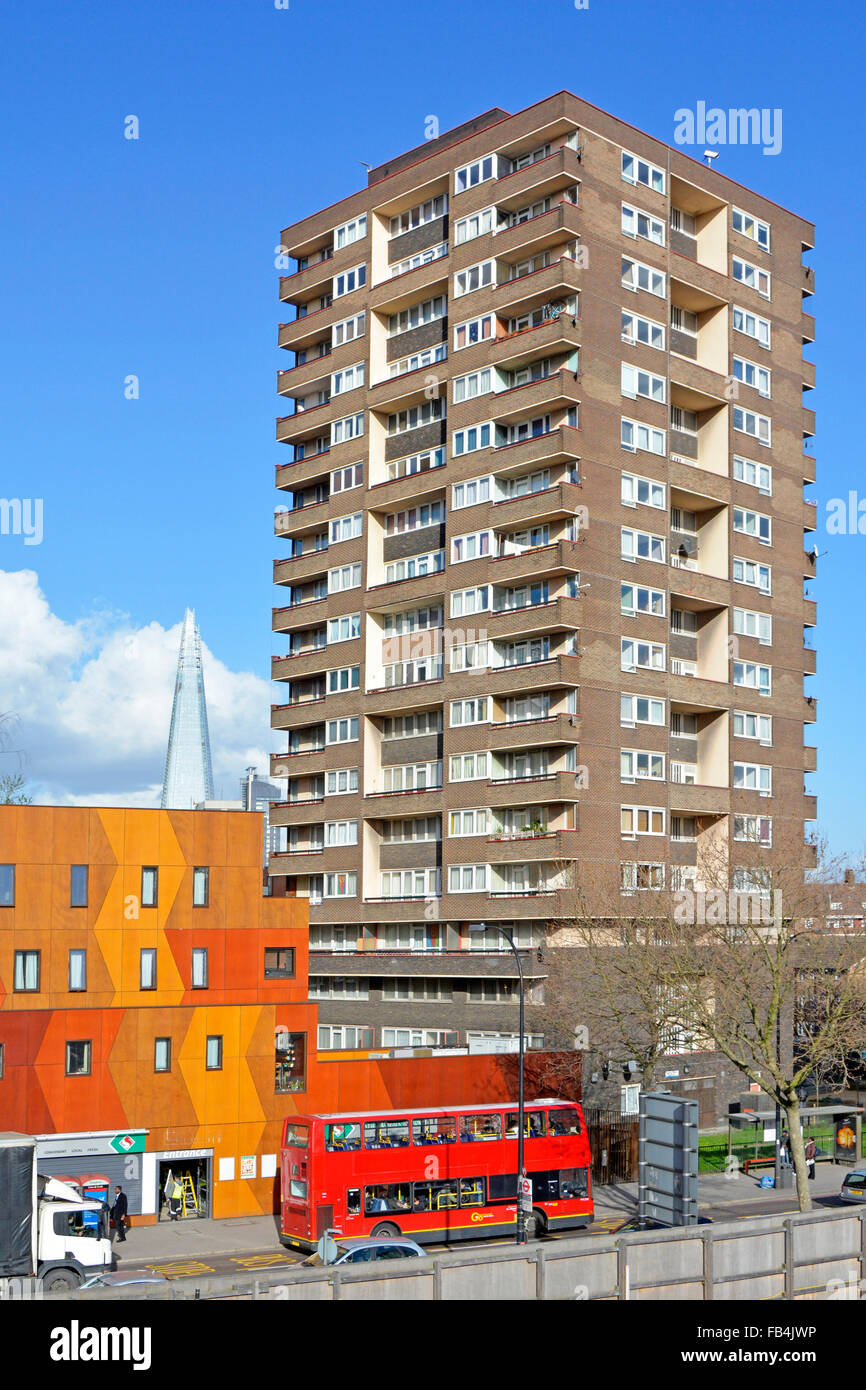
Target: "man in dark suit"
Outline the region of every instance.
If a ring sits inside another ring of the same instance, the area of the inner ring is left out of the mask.
[[[115,1200],[110,1212],[115,1228],[119,1242],[125,1242],[125,1223],[128,1205],[127,1198],[119,1184],[115,1188]]]

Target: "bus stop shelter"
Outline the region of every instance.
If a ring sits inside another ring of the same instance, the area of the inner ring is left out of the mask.
[[[808,1131],[819,1125],[823,1128],[829,1125],[831,1129],[828,1154],[827,1142],[823,1137],[819,1146],[819,1158],[830,1158],[836,1164],[853,1165],[860,1160],[861,1148],[863,1107],[841,1104],[800,1107],[800,1116],[804,1131],[804,1140],[809,1138]],[[744,1134],[748,1142],[753,1142],[754,1154],[746,1163],[761,1161],[760,1149],[763,1144],[777,1142],[779,1137],[775,1133],[776,1114],[774,1109],[733,1113],[728,1116],[728,1148],[729,1169],[733,1147],[734,1133]],[[783,1110],[781,1119],[784,1126],[785,1119]]]

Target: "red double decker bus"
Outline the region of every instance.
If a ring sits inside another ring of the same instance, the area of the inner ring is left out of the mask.
[[[281,1243],[310,1250],[327,1229],[337,1229],[344,1236],[407,1234],[420,1243],[511,1234],[516,1224],[518,1111],[515,1104],[295,1116],[285,1122],[281,1158]],[[525,1105],[524,1164],[532,1185],[532,1212],[527,1214],[528,1235],[587,1226],[592,1220],[589,1141],[580,1105],[556,1099],[539,1099]]]

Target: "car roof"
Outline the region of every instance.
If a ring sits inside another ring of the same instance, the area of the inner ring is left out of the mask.
[[[336,1238],[336,1244],[341,1248],[347,1250],[378,1246],[382,1244],[416,1246],[416,1242],[410,1238],[403,1236],[387,1236],[371,1237],[360,1237]]]
[[[161,1282],[166,1280],[166,1276],[152,1269],[123,1269],[115,1271],[106,1271],[102,1277],[107,1282],[119,1285],[129,1282],[141,1282],[146,1281]]]

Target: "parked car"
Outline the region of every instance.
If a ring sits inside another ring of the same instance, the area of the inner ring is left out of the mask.
[[[367,1237],[344,1238],[336,1241],[337,1254],[329,1266],[348,1264],[359,1264],[374,1261],[423,1256],[426,1252],[410,1238],[394,1236],[385,1238]],[[323,1267],[324,1262],[316,1251],[301,1262],[304,1267]]]
[[[93,1275],[83,1281],[80,1287],[86,1289],[105,1287],[114,1288],[140,1284],[163,1284],[168,1282],[165,1276],[150,1268],[132,1268],[104,1272]]]
[[[860,1203],[866,1202],[866,1169],[860,1168],[852,1171],[847,1174],[843,1181],[839,1196],[843,1202]]]

